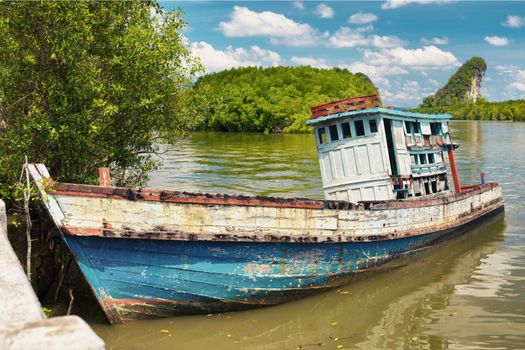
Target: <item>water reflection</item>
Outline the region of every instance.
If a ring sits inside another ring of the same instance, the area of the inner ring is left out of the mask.
[[[445,310],[457,284],[467,283],[472,273],[482,260],[500,248],[504,227],[503,217],[499,216],[486,225],[476,229],[467,236],[433,249],[406,266],[371,275],[340,289],[284,305],[251,311],[209,316],[194,316],[141,322],[131,325],[112,327],[94,325],[96,331],[108,341],[108,348],[147,348],[166,349],[175,347],[187,349],[290,349],[328,346],[333,349],[339,344],[363,349],[404,347],[403,344],[431,342],[428,338],[417,334],[416,330],[432,322],[432,312]],[[171,333],[161,333],[164,329]]]
[[[441,349],[525,348],[525,229],[525,195],[522,187],[525,183],[525,124],[485,122],[453,122],[452,127],[454,141],[461,143],[457,156],[462,184],[479,182],[479,171],[485,171],[489,180],[501,181],[506,202],[506,213],[472,230],[468,235],[430,250],[418,259],[402,267],[368,276],[347,286],[340,292],[334,291],[275,307],[221,315],[185,317],[140,322],[130,325],[113,327],[94,320],[93,328],[106,340],[108,349],[315,349],[331,348],[386,349],[406,348]],[[266,194],[321,198],[321,183],[313,135],[282,135],[198,134],[167,147],[166,166],[153,174],[150,186],[195,191]]]
[[[165,146],[163,158],[166,165],[151,175],[150,186],[189,191],[214,192],[234,194],[238,193],[279,196],[296,196],[318,198],[322,198],[320,174],[313,135],[277,135],[226,133],[196,133],[172,145]]]

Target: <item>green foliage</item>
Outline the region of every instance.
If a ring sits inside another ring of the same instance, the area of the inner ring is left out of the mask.
[[[473,77],[477,77],[482,78],[487,68],[486,62],[480,57],[472,57],[459,68],[449,79],[446,85],[441,88],[435,94],[425,98],[419,108],[426,108],[440,106],[448,106],[467,101],[466,97],[471,88],[471,82]]]
[[[476,103],[464,103],[447,106],[439,106],[423,108],[418,108],[416,111],[424,113],[449,113],[458,119],[487,120],[525,121],[525,100],[513,100],[501,102],[487,102],[483,100]]]
[[[111,166],[118,184],[135,185],[145,182],[145,174],[156,165],[151,155],[157,150],[156,145],[160,138],[169,139],[184,121],[184,108],[187,98],[186,86],[200,68],[185,46],[182,31],[185,25],[180,12],[166,13],[153,1],[113,2],[85,1],[41,2],[5,2],[0,3],[0,197],[7,198],[11,196],[25,155],[29,157],[29,161],[45,163],[54,177],[61,181],[91,183],[96,181],[97,167]]]
[[[377,90],[368,77],[362,73],[354,74],[345,69],[320,69],[304,67],[283,67],[261,68],[256,67],[236,68],[204,76],[199,79],[191,90],[194,121],[190,128],[196,130],[266,132],[308,132],[312,129],[304,124],[311,116],[310,107],[316,105],[343,98],[377,93]]]
[[[50,317],[51,314],[53,310],[50,308],[42,306],[42,311],[46,317],[46,318]]]

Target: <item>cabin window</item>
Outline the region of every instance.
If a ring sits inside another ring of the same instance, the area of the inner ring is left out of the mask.
[[[363,120],[356,120],[354,123],[355,128],[356,132],[356,136],[363,136],[365,135],[364,126]]]
[[[417,165],[418,163],[419,165],[419,162],[418,155],[412,155],[413,163]]]
[[[431,188],[433,193],[437,193],[438,191],[437,185],[437,181],[433,180],[435,181],[431,181]]]
[[[420,164],[425,165],[423,164],[427,164],[427,159],[426,154],[421,154],[419,155],[420,163]]]
[[[318,136],[319,144],[326,144],[327,142],[326,132],[324,127],[318,129]]]
[[[442,133],[442,124],[437,122],[432,122],[431,124],[430,122],[431,134],[432,135],[441,135]]]
[[[413,133],[412,124],[413,123],[409,121],[405,121],[405,125],[406,131],[408,135]]]
[[[430,189],[429,183],[427,182],[425,182],[424,185],[425,190],[425,194],[427,195],[431,194]]]
[[[417,134],[421,133],[420,132],[420,123],[418,122],[413,122],[413,132]]]
[[[372,119],[370,120],[369,121],[369,125],[371,134],[372,133],[376,133],[378,131],[376,119]]]
[[[335,125],[330,125],[329,128],[330,136],[330,140],[333,141],[338,141],[339,139],[338,131],[337,130],[337,126]]]
[[[342,136],[344,139],[353,137],[352,136],[351,132],[350,123],[348,122],[343,122],[345,123],[341,123]]]
[[[429,153],[428,156],[428,160],[429,164],[434,164],[435,162],[435,155],[433,153]]]

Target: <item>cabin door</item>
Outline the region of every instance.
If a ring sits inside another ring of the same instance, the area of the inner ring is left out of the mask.
[[[411,174],[410,161],[410,155],[406,147],[403,121],[384,119],[386,140],[387,140],[388,153],[390,162],[391,174],[393,176],[400,176],[404,175],[408,176]]]
[[[384,118],[385,133],[387,144],[389,161],[391,173],[392,176],[399,176],[398,169],[396,155],[393,137],[392,124],[392,120]]]
[[[406,141],[404,129],[404,125],[403,121],[397,120],[392,120],[392,130],[393,142],[395,146],[395,150],[397,162],[397,167],[398,175],[403,176],[411,176],[411,160],[409,152],[406,146]]]

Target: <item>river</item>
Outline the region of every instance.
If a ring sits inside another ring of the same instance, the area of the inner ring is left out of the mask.
[[[525,349],[525,193],[521,187],[525,185],[525,123],[454,121],[452,125],[453,140],[461,144],[456,154],[462,185],[479,182],[479,172],[485,171],[487,181],[500,181],[507,204],[505,213],[473,228],[468,234],[429,250],[410,264],[368,276],[342,288],[283,305],[242,312],[142,321],[127,325],[109,326],[99,317],[87,317],[95,331],[105,340],[108,349],[397,349]],[[176,190],[235,193],[322,198],[319,168],[313,135],[279,135],[199,133],[183,137],[175,144],[166,147],[163,156],[165,165],[152,174],[150,186]]]

